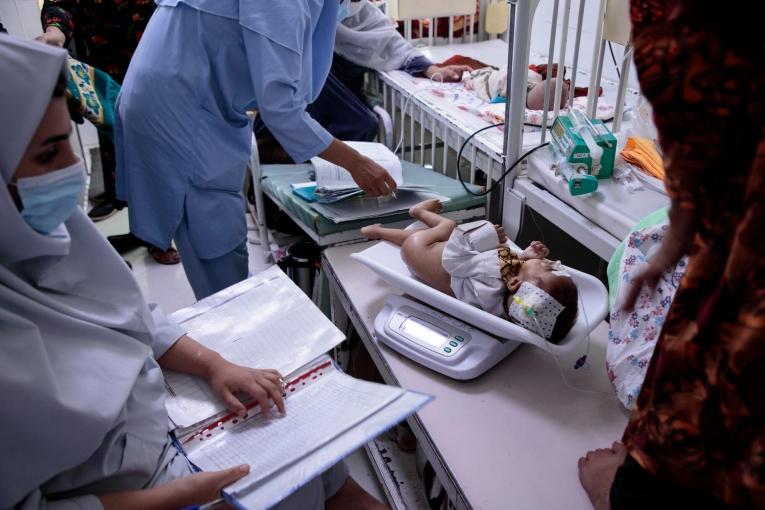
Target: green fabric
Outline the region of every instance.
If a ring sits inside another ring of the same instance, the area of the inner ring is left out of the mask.
[[[614,306],[620,280],[619,273],[621,262],[625,248],[625,244],[630,235],[639,230],[651,226],[657,225],[668,221],[668,207],[664,207],[650,214],[638,222],[631,230],[627,237],[620,244],[615,251],[607,267],[607,275],[609,287],[609,306],[612,310]]]
[[[367,225],[378,223],[379,219],[370,219],[336,224],[320,215],[312,208],[308,202],[294,195],[291,190],[290,184],[310,181],[308,173],[313,167],[309,164],[301,165],[263,165],[263,190],[277,199],[280,207],[287,210],[320,236],[357,229]],[[479,207],[485,205],[486,199],[468,194],[457,180],[402,160],[404,181],[413,184],[424,184],[432,186],[434,193],[450,198],[450,201],[444,204],[444,212],[448,212]],[[399,215],[385,217],[387,222],[400,221],[409,218],[408,213],[403,212]],[[471,185],[471,190],[480,191],[480,187]]]
[[[83,123],[83,117],[95,125],[99,132],[103,133],[113,140],[113,134],[115,114],[115,108],[117,97],[120,91],[120,85],[107,74],[91,66],[70,58],[68,62],[68,74],[67,97],[70,113],[76,122]]]

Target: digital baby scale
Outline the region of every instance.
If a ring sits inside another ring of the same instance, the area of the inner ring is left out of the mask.
[[[431,369],[454,379],[463,380],[473,379],[484,373],[503,359],[521,344],[518,342],[497,338],[452,317],[406,297],[395,295],[391,295],[375,320],[375,332],[379,341],[407,357]]]

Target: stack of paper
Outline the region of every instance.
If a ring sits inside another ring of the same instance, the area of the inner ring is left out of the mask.
[[[312,203],[311,207],[322,215],[335,223],[340,223],[371,218],[379,218],[398,214],[425,200],[435,198],[442,202],[448,202],[449,198],[432,193],[402,190],[395,194],[384,197],[374,198],[363,196],[356,196],[349,199],[332,203],[322,203],[318,202]]]
[[[324,353],[344,339],[343,335],[287,276],[275,266],[172,315],[186,327],[190,335],[231,361],[248,366],[277,368],[284,375],[286,415],[281,416],[274,407],[266,418],[256,401],[245,401],[247,415],[239,416],[228,412],[203,380],[172,372],[165,373],[169,396],[165,403],[171,418],[180,427],[174,431],[180,447],[189,460],[204,470],[226,469],[241,464],[249,464],[251,469],[248,475],[224,489],[223,496],[232,507],[256,510],[270,508],[362,445],[421,408],[431,397],[399,388],[358,380],[343,374]]]
[[[315,200],[321,203],[333,203],[363,194],[363,192],[353,179],[349,171],[337,165],[318,157],[310,159],[316,171],[316,179]],[[420,192],[430,190],[431,186],[406,183],[404,182],[401,162],[392,151],[382,144],[370,142],[345,142],[345,143],[382,167],[387,171],[395,182],[399,190]]]
[[[320,203],[329,204],[357,196],[363,195],[363,191],[357,187],[317,187],[314,192],[316,197],[316,201]],[[396,193],[401,191],[422,192],[429,192],[433,187],[428,185],[406,184],[402,184],[398,186]]]

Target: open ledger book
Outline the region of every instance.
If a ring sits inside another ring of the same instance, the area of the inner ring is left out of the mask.
[[[219,470],[245,463],[251,466],[250,474],[223,490],[225,498],[236,507],[257,509],[271,507],[362,445],[413,413],[428,402],[431,397],[399,388],[358,380],[342,373],[325,353],[343,340],[343,335],[287,276],[275,266],[172,315],[198,341],[218,351],[229,361],[256,368],[276,368],[284,376],[287,414],[282,417],[274,407],[269,418],[264,418],[257,403],[245,401],[248,411],[245,417],[230,414],[203,380],[184,374],[165,372],[168,395],[166,406],[171,419],[177,427],[174,434],[189,460],[203,470]]]
[[[342,167],[318,157],[313,157],[311,161],[316,173],[316,186],[315,195],[319,203],[334,203],[363,193],[353,179],[349,171]],[[413,184],[404,182],[403,173],[401,162],[398,158],[389,148],[382,144],[373,142],[343,142],[363,155],[372,160],[385,169],[396,183],[399,190],[406,191],[428,191],[430,186]]]

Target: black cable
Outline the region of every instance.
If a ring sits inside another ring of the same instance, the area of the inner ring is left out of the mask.
[[[616,72],[619,79],[620,81],[621,77],[619,67],[613,50],[612,43],[609,40],[608,43],[609,50],[612,58],[613,64],[614,62]]]
[[[497,181],[484,192],[475,192],[471,190],[462,178],[460,165],[464,149],[469,141],[474,137],[482,132],[495,127],[503,126],[505,123],[498,123],[481,128],[470,135],[463,143],[458,151],[456,171],[458,179],[465,191],[474,196],[481,197],[486,196],[492,192],[497,185],[501,183],[510,172],[522,161],[537,150],[550,144],[550,142],[546,142],[531,149],[521,156],[503,173]],[[490,180],[491,176],[486,176]]]

